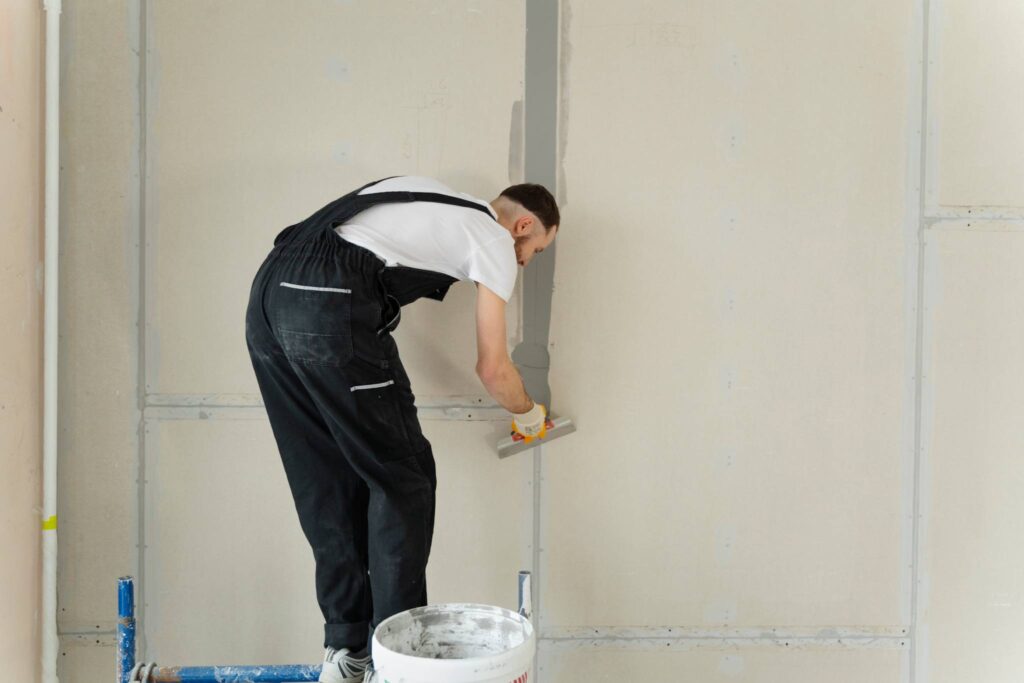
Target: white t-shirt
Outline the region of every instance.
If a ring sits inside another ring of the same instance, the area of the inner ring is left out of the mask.
[[[365,210],[334,229],[344,239],[369,250],[385,261],[387,266],[403,266],[439,272],[461,280],[467,279],[483,284],[507,302],[512,294],[517,274],[517,263],[512,235],[497,222],[497,217],[488,202],[453,190],[435,179],[419,176],[402,176],[383,181],[363,190],[360,194],[390,191],[432,192],[457,197],[478,203],[485,208],[486,213],[473,208],[428,202],[406,202],[382,204]]]

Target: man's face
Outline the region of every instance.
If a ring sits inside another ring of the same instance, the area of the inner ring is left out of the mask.
[[[551,230],[547,230],[532,214],[530,216],[521,218],[517,222],[513,232],[517,262],[524,268],[536,254],[541,252],[552,243],[559,227],[554,225]]]

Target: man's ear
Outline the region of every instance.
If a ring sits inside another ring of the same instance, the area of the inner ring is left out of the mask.
[[[513,235],[517,237],[522,237],[530,234],[533,227],[533,217],[529,215],[523,215],[516,220],[513,227]]]

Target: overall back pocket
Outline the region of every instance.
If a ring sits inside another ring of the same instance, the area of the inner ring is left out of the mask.
[[[347,364],[353,353],[351,314],[351,290],[312,283],[280,281],[273,296],[274,306],[274,331],[288,359],[296,362],[338,367]]]

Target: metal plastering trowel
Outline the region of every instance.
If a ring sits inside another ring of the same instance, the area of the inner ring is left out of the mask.
[[[575,426],[569,418],[557,417],[548,417],[546,424],[545,436],[541,437],[524,437],[519,434],[514,434],[498,441],[497,448],[499,458],[504,458],[537,446],[545,445],[551,441],[576,431]]]

